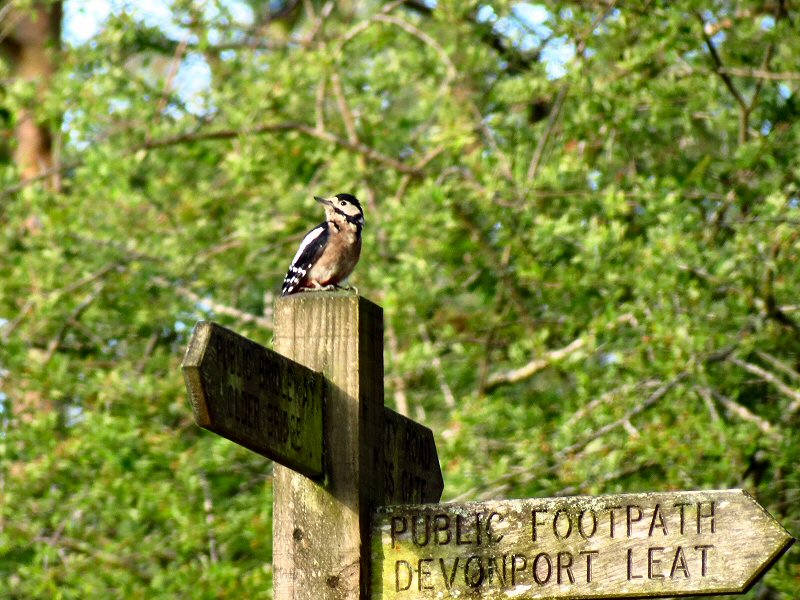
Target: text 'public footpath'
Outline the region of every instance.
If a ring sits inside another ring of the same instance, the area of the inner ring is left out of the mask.
[[[495,511],[464,514],[440,513],[412,513],[393,515],[389,518],[391,546],[410,543],[417,550],[415,559],[400,558],[394,562],[395,592],[414,592],[486,587],[513,588],[519,585],[564,586],[596,583],[598,578],[623,576],[627,581],[707,577],[714,564],[714,543],[693,543],[692,538],[714,536],[717,531],[717,506],[712,500],[704,502],[678,502],[668,506],[657,503],[651,507],[638,504],[615,505],[602,508],[559,508],[535,507],[521,515]],[[625,544],[626,540],[637,540],[636,544]]]

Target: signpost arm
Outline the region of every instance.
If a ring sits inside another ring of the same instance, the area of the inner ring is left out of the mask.
[[[315,481],[277,464],[274,468],[274,541],[273,545],[274,593],[276,600],[366,600],[369,596],[370,511],[379,503],[384,487],[382,440],[371,439],[383,434],[383,329],[381,308],[359,296],[324,293],[290,296],[276,301],[274,350],[312,369],[323,372],[327,381],[324,414],[324,480]]]

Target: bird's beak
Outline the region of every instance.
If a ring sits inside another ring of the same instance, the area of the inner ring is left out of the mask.
[[[314,198],[317,202],[330,206],[332,203],[332,201],[328,199],[322,197],[316,196],[314,196]]]

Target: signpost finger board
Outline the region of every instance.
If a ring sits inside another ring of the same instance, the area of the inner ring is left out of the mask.
[[[499,599],[670,597],[683,595],[733,593],[746,591],[795,540],[744,490],[627,494],[590,497],[571,497],[389,507],[378,509],[374,515],[372,544],[373,600],[468,598]]]

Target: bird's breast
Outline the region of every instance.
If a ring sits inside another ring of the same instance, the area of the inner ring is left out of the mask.
[[[361,249],[361,237],[358,232],[345,229],[338,230],[331,228],[325,250],[320,258],[308,273],[308,278],[318,282],[323,285],[336,284],[345,279],[352,273],[360,257]]]

